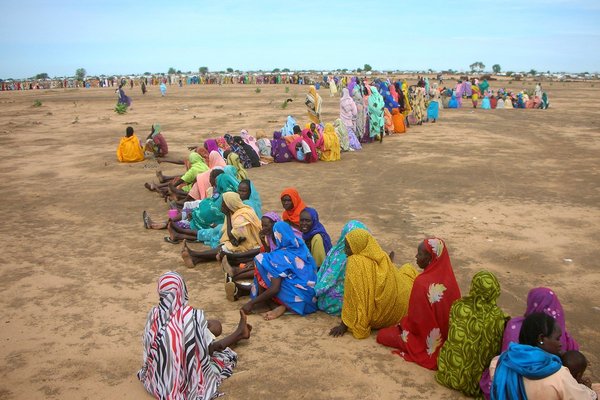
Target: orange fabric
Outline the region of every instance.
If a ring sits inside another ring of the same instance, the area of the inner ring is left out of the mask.
[[[135,134],[130,137],[121,137],[119,145],[116,152],[117,157],[118,161],[123,162],[137,162],[144,161],[144,152],[140,144],[139,140]]]
[[[282,216],[283,221],[289,221],[297,225],[299,225],[300,214],[306,207],[305,203],[303,202],[295,188],[285,188],[280,195],[280,199],[286,195],[290,197],[294,208],[290,211],[284,210]]]
[[[393,132],[394,128],[392,117],[392,116],[388,109],[386,108],[384,108],[384,115],[385,127],[385,131],[390,133]]]
[[[392,114],[393,128],[394,133],[405,133],[406,129],[404,121],[404,117],[402,113],[397,109],[396,108],[392,110]]]

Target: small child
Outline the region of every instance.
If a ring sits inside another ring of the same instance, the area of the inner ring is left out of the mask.
[[[571,374],[575,379],[578,383],[583,384],[589,387],[590,385],[589,380],[583,378],[583,375],[588,366],[588,362],[585,356],[579,351],[572,350],[564,353],[561,357],[562,362],[564,366],[568,368]]]

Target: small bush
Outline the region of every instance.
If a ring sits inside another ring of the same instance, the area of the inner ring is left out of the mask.
[[[114,111],[118,114],[121,115],[126,113],[127,111],[127,105],[122,103],[118,103],[115,107]]]
[[[290,90],[288,86],[286,86],[285,89],[285,93],[289,93],[289,89]]]
[[[36,99],[33,103],[33,107],[41,107],[42,105],[42,101],[38,99]]]
[[[285,99],[281,105],[281,109],[286,109],[288,105],[288,101],[286,100]]]
[[[255,93],[261,93],[261,88],[257,87],[255,90]]]

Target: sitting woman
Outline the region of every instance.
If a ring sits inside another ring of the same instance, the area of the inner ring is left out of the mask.
[[[245,168],[253,168],[261,166],[258,147],[254,148],[250,143],[254,142],[249,142],[241,136],[234,136],[233,139],[234,143],[240,148],[244,150],[250,162],[250,166]],[[255,140],[255,139],[248,135],[246,136],[249,137]]]
[[[126,137],[121,137],[119,145],[116,152],[118,161],[121,162],[137,162],[144,161],[144,152],[142,147],[138,138],[134,133],[133,127],[129,126],[126,129]]]
[[[262,215],[261,209],[262,207],[262,203],[257,190],[250,180],[245,179],[239,183],[237,191],[244,204],[252,207],[259,219]],[[199,229],[197,235],[197,240],[212,248],[215,248],[219,246],[222,234],[222,230],[223,224],[220,224],[212,228]]]
[[[184,239],[196,241],[199,229],[213,228],[218,225],[223,223],[224,215],[221,210],[222,202],[222,194],[229,192],[236,192],[240,183],[230,175],[223,172],[223,170],[213,170],[211,173],[211,181],[216,183],[215,189],[210,197],[203,199],[191,212],[191,220],[188,228],[183,228],[178,224],[169,222],[167,226],[170,236],[164,238],[165,241],[175,244]]]
[[[254,307],[259,304],[266,304],[273,309],[263,315],[266,321],[280,317],[287,309],[299,315],[305,315],[317,311],[314,288],[316,281],[316,265],[306,246],[302,240],[296,237],[290,225],[284,222],[276,222],[273,227],[273,235],[275,239],[275,247],[268,253],[261,253],[254,258],[255,268],[255,276],[251,294],[252,299],[242,307],[242,311],[247,314],[251,313]]]
[[[299,228],[303,235],[303,239],[315,261],[318,269],[320,268],[327,254],[331,248],[331,239],[322,223],[319,221],[319,217],[317,211],[307,206],[300,214]]]
[[[288,147],[291,153],[297,161],[309,163],[318,161],[318,155],[317,148],[314,142],[308,134],[308,130],[301,131],[299,126],[295,125],[294,128],[294,138],[288,143]]]
[[[342,336],[348,329],[356,339],[363,339],[369,337],[372,329],[378,329],[398,323],[408,311],[408,302],[414,280],[417,274],[415,269],[408,263],[398,269],[369,232],[364,229],[355,229],[346,234],[345,245],[345,251],[348,257],[347,261],[341,317],[341,324],[331,329],[329,334],[335,337]]]
[[[408,315],[402,319],[399,324],[380,330],[377,336],[377,341],[381,344],[399,349],[393,353],[403,356],[405,360],[414,362],[426,368],[436,370],[438,354],[448,335],[450,308],[454,301],[460,298],[460,291],[453,272],[447,248],[443,240],[436,238],[430,238],[425,240],[419,245],[416,260],[418,266],[424,270],[415,280],[410,297]]]
[[[319,309],[331,315],[340,315],[342,310],[342,303],[344,292],[344,285],[347,257],[345,250],[345,242],[347,234],[355,229],[368,229],[363,223],[355,220],[350,220],[343,228],[339,239],[328,253],[317,273],[317,283],[315,287],[315,291],[317,296],[317,304]]]
[[[227,160],[227,164],[234,167],[236,171],[236,178],[241,181],[241,180],[248,179],[248,175],[246,170],[243,165],[238,154],[234,152],[230,151],[225,151],[225,159]]]
[[[219,261],[235,265],[239,265],[242,262],[251,260],[259,252],[260,246],[260,240],[259,235],[261,228],[261,222],[253,209],[249,206],[243,203],[238,193],[234,192],[227,192],[222,194],[221,211],[225,217],[225,221],[222,227],[222,234],[219,247],[213,249],[197,252],[190,249],[185,240],[181,254],[186,267],[193,268],[197,264],[202,262]],[[223,268],[227,270],[228,265]]]
[[[160,170],[155,173],[160,182],[158,185],[153,183],[146,183],[145,186],[149,190],[158,192],[164,197],[170,194],[174,194],[180,198],[185,198],[195,182],[198,175],[209,170],[209,167],[206,165],[202,156],[195,151],[190,153],[188,157],[189,167],[186,172],[186,173],[181,176],[164,176]]]
[[[331,123],[327,123],[324,128],[323,137],[324,140],[322,153],[319,160],[328,161],[336,161],[341,159],[341,150],[339,138],[335,132],[335,128]]]
[[[435,377],[438,383],[461,392],[470,397],[482,397],[479,382],[483,372],[488,366],[493,357],[499,354],[505,323],[508,317],[497,305],[497,300],[501,292],[500,285],[493,273],[486,271],[479,271],[472,279],[469,295],[455,302],[452,306],[450,313],[448,337],[441,350],[437,362],[438,370]]]
[[[286,188],[281,192],[280,198],[282,205],[284,209],[282,216],[283,221],[287,222],[295,228],[298,229],[300,220],[300,213],[306,206],[300,197],[296,189],[292,188]]]
[[[206,319],[203,311],[189,306],[187,289],[183,278],[175,272],[168,272],[159,278],[158,285],[159,303],[149,311],[143,337],[143,365],[137,375],[147,391],[157,399],[210,399],[218,395],[218,388],[222,381],[232,375],[237,359],[237,354],[228,347],[250,337],[252,327],[247,323],[245,314],[240,312],[240,320],[237,328],[232,334],[216,342],[215,337],[221,334],[221,325],[219,321]]]
[[[242,296],[246,296],[250,294],[255,272],[254,260],[245,263],[241,263],[238,267],[228,264],[230,270],[226,270],[225,281],[225,290],[228,301],[236,301]],[[260,253],[270,252],[272,248],[275,249],[275,240],[273,234],[273,227],[275,223],[281,221],[279,215],[272,211],[264,214],[261,219],[261,229],[259,233],[259,237],[261,242]]]
[[[559,356],[562,350],[560,338],[562,333],[561,328],[554,318],[544,313],[533,313],[526,317],[522,325],[519,335],[519,344],[511,343],[506,351],[491,361],[490,368],[490,374],[493,380],[491,398],[512,400],[525,399],[535,400],[584,399],[597,399],[597,395],[591,388],[577,382],[567,368],[563,366]]]
[[[166,140],[161,132],[161,128],[159,124],[156,123],[152,125],[150,133],[146,139],[145,151],[150,153],[157,157],[165,157],[168,153],[168,146]]]

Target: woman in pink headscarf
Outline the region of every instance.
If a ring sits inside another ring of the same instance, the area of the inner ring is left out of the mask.
[[[224,168],[227,164],[223,158],[218,151],[211,151],[209,155],[209,170],[203,173],[199,174],[196,178],[196,183],[191,187],[193,188],[189,191],[189,195],[196,200],[201,200],[205,198],[207,189],[211,187],[209,179],[211,171],[216,168]]]
[[[561,330],[562,334],[560,340],[563,351],[579,350],[579,345],[566,329],[565,316],[563,308],[555,292],[548,288],[540,287],[529,291],[527,299],[527,308],[523,316],[513,318],[508,321],[504,332],[501,353],[507,350],[511,342],[519,343],[519,336],[523,322],[526,317],[534,313],[542,312],[554,318]],[[485,398],[488,400],[492,382],[488,370],[483,373],[480,383],[481,388]]]
[[[340,118],[346,127],[348,129],[355,130],[355,122],[358,112],[357,107],[349,92],[348,88],[342,88],[342,97],[340,100]]]

